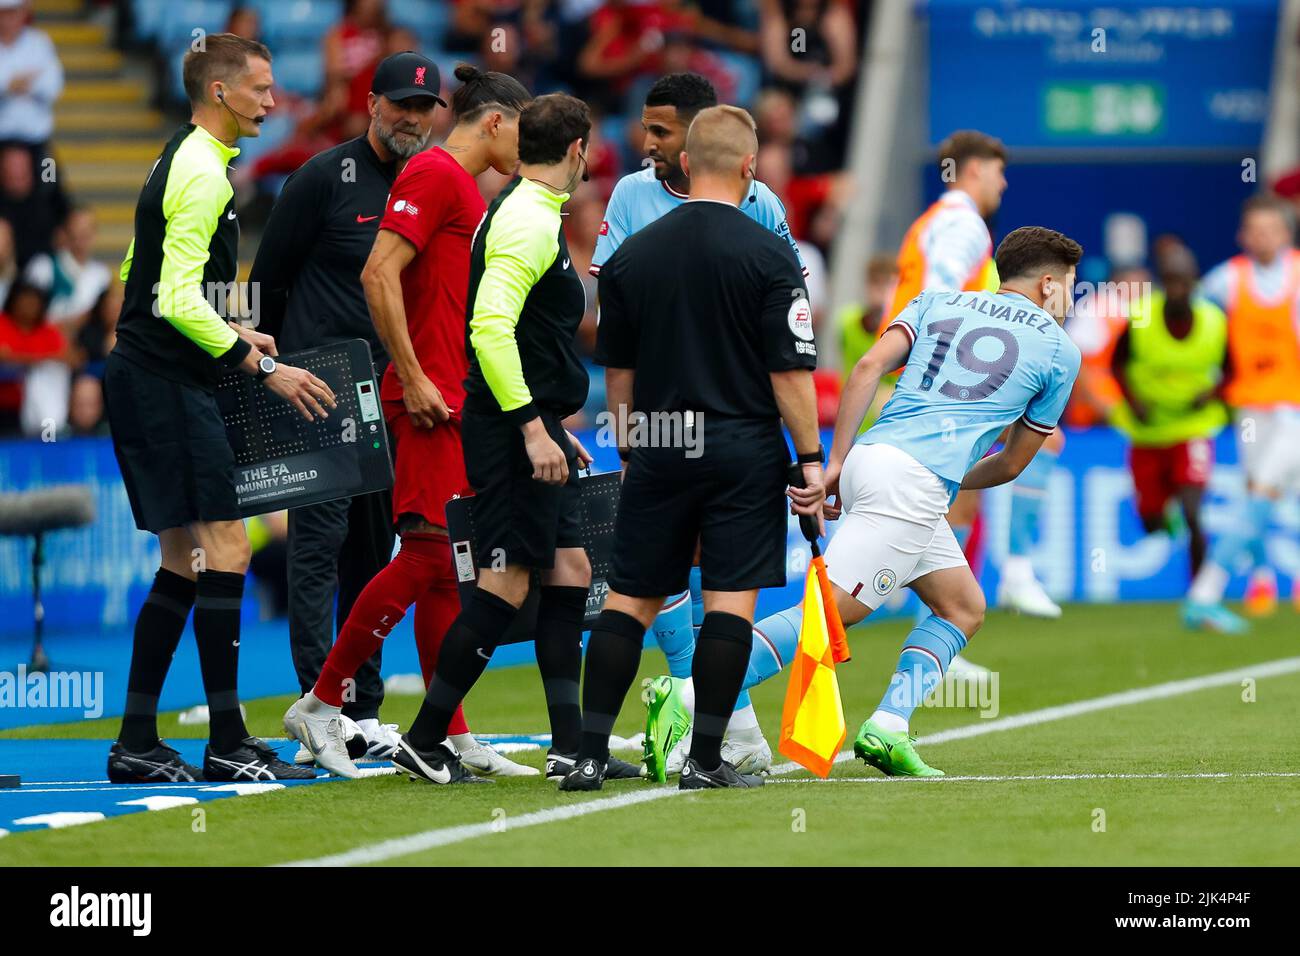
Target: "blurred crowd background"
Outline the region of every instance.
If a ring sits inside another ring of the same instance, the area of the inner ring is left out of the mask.
[[[593,178],[567,207],[567,242],[584,277],[612,186],[642,161],[641,105],[648,86],[663,73],[688,70],[707,75],[723,100],[749,107],[759,126],[758,176],[781,198],[804,256],[823,366],[817,377],[823,423],[832,423],[843,376],[875,337],[894,282],[897,245],[908,224],[943,188],[933,162],[935,145],[956,127],[977,127],[1003,139],[1010,149],[1009,188],[992,230],[995,242],[1016,226],[1039,221],[1082,239],[1087,253],[1080,279],[1149,282],[1160,255],[1186,248],[1207,268],[1234,253],[1239,204],[1261,189],[1300,203],[1300,174],[1260,156],[1267,133],[1293,166],[1300,140],[1294,72],[1298,38],[1277,28],[1291,0],[1190,0],[1174,8],[1132,0],[1100,6],[1076,0],[1030,3],[964,0],[248,0],[0,0],[0,437],[46,441],[105,432],[101,376],[122,299],[117,271],[130,239],[136,197],[164,141],[188,115],[179,72],[182,56],[202,33],[226,31],[265,42],[273,52],[276,108],[257,139],[243,139],[233,173],[241,215],[243,279],[256,251],[258,233],[286,177],[310,156],[366,129],[366,97],[375,65],[390,52],[416,48],[439,63],[447,100],[456,62],[512,73],[537,93],[562,90],[584,97],[598,116],[590,152]],[[1068,327],[1093,358],[1066,420],[1077,429],[1105,425],[1104,400],[1114,401],[1107,351],[1129,316],[1083,308]],[[1111,48],[1099,55],[1088,39],[1094,21],[1106,23]],[[590,280],[585,342],[594,340],[595,280]],[[283,530],[270,518],[259,529],[272,549]],[[490,173],[479,180],[488,200],[505,184]],[[597,374],[585,424],[603,399]],[[452,119],[444,112],[432,140],[440,141]]]
[[[761,127],[760,177],[782,198],[810,269],[814,302],[825,302],[826,255],[833,243],[845,189],[843,167],[869,0],[285,0],[134,0],[88,5],[0,0],[13,8],[1,10],[0,47],[30,48],[29,115],[1,122],[0,275],[0,434],[98,434],[104,419],[97,377],[110,347],[121,290],[115,273],[130,237],[130,211],[147,167],[138,143],[160,143],[171,126],[189,116],[180,77],[180,61],[199,30],[231,32],[267,43],[273,51],[276,107],[257,139],[243,139],[234,175],[243,229],[240,257],[251,262],[259,230],[284,179],[315,153],[366,131],[366,98],[375,66],[388,53],[416,48],[440,63],[446,99],[454,65],[462,61],[513,74],[536,93],[565,89],[587,100],[598,118],[590,154],[593,180],[568,206],[567,238],[580,272],[591,284],[584,341],[594,342],[594,279],[586,275],[606,202],[618,178],[641,166],[641,103],[650,84],[663,73],[688,70],[705,74],[725,101],[749,106]],[[99,82],[100,96],[86,90],[85,128],[62,130],[54,120],[66,79],[55,39],[77,39],[72,11],[105,29],[105,61],[133,80],[88,74],[85,84]],[[79,168],[82,142],[107,155],[99,171]],[[480,180],[487,199],[506,181],[490,172]],[[119,155],[134,162],[134,176],[112,177]],[[796,28],[805,31],[806,48],[792,56],[789,37]],[[444,110],[434,131],[435,143],[449,130],[451,117]],[[146,94],[143,103],[122,103],[131,92]],[[26,65],[3,71],[25,77]]]

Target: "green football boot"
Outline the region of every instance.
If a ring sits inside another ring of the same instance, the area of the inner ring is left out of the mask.
[[[854,752],[856,756],[890,776],[936,777],[944,775],[943,771],[928,766],[919,756],[907,731],[893,732],[884,729],[868,718],[862,725],[854,741]]]
[[[643,746],[643,758],[649,776],[654,780],[661,783],[666,781],[668,756],[690,730],[691,718],[682,701],[682,680],[668,676],[662,676],[657,678],[647,678],[642,685],[642,700],[648,707]]]

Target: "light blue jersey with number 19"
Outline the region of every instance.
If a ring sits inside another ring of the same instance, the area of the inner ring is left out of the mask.
[[[954,496],[967,472],[985,455],[1005,427],[1023,418],[1028,427],[1048,435],[1053,431],[1068,401],[1080,364],[1080,352],[1051,315],[1018,293],[922,292],[905,307],[889,327],[899,326],[912,340],[911,353],[893,394],[870,429],[857,440],[862,444],[884,443],[901,449],[945,481]]]

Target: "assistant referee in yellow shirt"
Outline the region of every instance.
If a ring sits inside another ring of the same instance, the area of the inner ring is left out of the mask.
[[[239,229],[227,169],[239,137],[256,135],[273,102],[270,54],[264,45],[229,34],[215,34],[184,58],[183,78],[192,107],[192,120],[176,131],[150,172],[136,206],[134,238],[121,270],[125,291],[116,344],[106,363],[105,393],[114,448],[138,528],[157,534],[163,559],[137,620],[122,730],[110,751],[107,774],[114,783],[268,780],[315,775],[280,760],[266,743],[250,735],[244,725],[236,690],[241,604],[250,551],[235,492],[234,457],[213,391],[225,369],[238,369],[257,378],[309,418],[326,416],[335,399],[327,384],[304,370],[276,364],[273,339],[227,321],[224,312],[236,279]],[[191,608],[210,720],[210,736],[202,772],[157,738],[157,700]]]

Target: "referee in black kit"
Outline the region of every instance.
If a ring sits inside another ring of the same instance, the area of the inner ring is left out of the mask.
[[[389,361],[370,315],[360,278],[383,215],[389,190],[406,160],[425,149],[437,106],[441,105],[439,69],[431,59],[410,51],[391,55],[376,67],[368,102],[371,119],[367,133],[314,156],[287,180],[268,222],[249,278],[260,297],[260,330],[275,336],[284,352],[360,338],[369,341],[378,383]],[[389,562],[394,546],[391,491],[382,491],[289,510],[289,635],[295,669],[304,695],[313,688],[336,635],[365,585]],[[379,651],[356,672],[355,700],[344,701],[343,714],[360,724],[370,758],[387,759],[399,737],[378,721],[383,691]],[[422,76],[424,86],[412,86],[413,76]]]
[[[277,364],[273,339],[230,322],[211,303],[224,301],[236,278],[239,229],[227,168],[240,138],[254,135],[273,104],[271,58],[264,45],[229,34],[214,34],[184,56],[183,77],[193,116],[169,140],[145,181],[135,210],[134,237],[119,274],[126,284],[116,343],[105,365],[105,395],[114,449],[137,526],[158,536],[162,563],[137,618],[122,728],[109,754],[107,774],[113,783],[270,780],[313,776],[315,772],[283,762],[265,742],[248,734],[241,714],[236,686],[242,597],[250,550],[236,495],[234,457],[213,390],[226,369],[239,369],[294,405],[309,421],[336,404],[329,386],[306,370]],[[156,719],[158,697],[191,609],[209,717],[209,742],[201,772],[158,738]]]
[[[737,210],[753,179],[757,140],[752,116],[737,107],[717,106],[698,112],[687,135],[681,166],[691,179],[690,200],[630,237],[603,267],[598,284],[602,310],[595,360],[605,366],[609,408],[617,420],[646,414],[652,431],[677,418],[677,434],[696,433],[676,447],[619,447],[626,467],[619,506],[607,601],[588,642],[583,699],[583,732],[578,764],[560,784],[562,790],[597,790],[604,781],[610,731],[638,670],[645,633],[668,595],[684,591],[698,539],[705,611],[691,666],[696,698],[693,743],[678,783],[682,789],[758,786],[763,778],[740,774],[720,757],[721,742],[748,664],[758,589],[785,584],[786,495],[798,514],[819,515],[824,492],[812,370],[817,363],[809,309],[798,263],[787,243]],[[780,427],[784,420],[803,468],[804,488],[787,490],[789,452]]]

